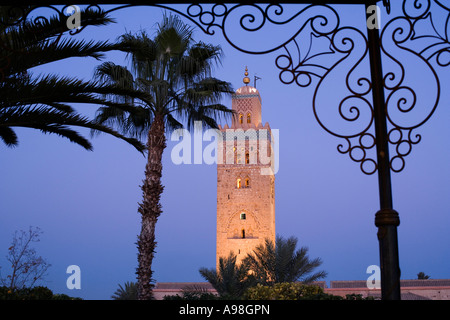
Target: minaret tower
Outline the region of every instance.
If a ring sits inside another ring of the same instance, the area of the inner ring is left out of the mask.
[[[258,90],[249,85],[250,81],[246,67],[243,81],[245,85],[237,89],[232,99],[232,108],[236,114],[232,121],[231,128],[226,125],[221,129],[223,140],[218,142],[217,189],[217,234],[216,263],[218,267],[219,257],[228,257],[231,251],[238,256],[236,261],[240,261],[258,245],[264,243],[266,238],[275,241],[275,213],[274,174],[272,168],[273,160],[271,144],[272,135],[268,122],[263,127],[261,119],[261,98]]]

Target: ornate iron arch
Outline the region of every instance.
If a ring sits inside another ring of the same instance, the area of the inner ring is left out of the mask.
[[[305,6],[296,12],[286,13],[282,4],[189,4],[185,13],[166,4],[133,4],[119,5],[105,12],[109,13],[134,6],[150,6],[169,10],[188,19],[207,35],[215,35],[218,29],[226,41],[234,48],[244,53],[261,55],[276,52],[275,65],[280,70],[279,79],[283,84],[295,84],[301,88],[315,86],[312,104],[314,115],[319,125],[328,133],[342,140],[337,147],[338,152],[349,156],[352,161],[359,163],[362,172],[369,175],[375,173],[378,167],[373,151],[375,146],[373,107],[370,97],[372,86],[369,75],[358,73],[368,59],[368,41],[365,33],[354,26],[341,26],[339,12],[326,2],[343,3],[348,1],[320,1]],[[401,172],[405,166],[405,159],[412,151],[412,147],[423,139],[417,129],[429,120],[438,105],[441,88],[435,66],[446,67],[450,64],[450,38],[449,34],[450,6],[439,0],[404,0],[402,4],[402,16],[395,17],[382,27],[380,46],[385,58],[395,63],[397,70],[388,70],[384,75],[384,88],[387,94],[386,100],[387,116],[389,126],[388,140],[395,154],[390,160],[390,169],[395,172]],[[434,92],[430,92],[425,96],[429,103],[429,111],[418,123],[402,124],[397,115],[406,116],[414,113],[422,105],[425,98],[407,82],[409,71],[401,60],[396,57],[396,53],[407,54],[415,63],[423,66],[434,85]],[[229,33],[230,25],[236,26],[237,20],[241,31],[250,34],[260,32],[266,25],[279,26],[294,24],[299,27],[277,44],[257,50],[239,45]],[[67,16],[66,11],[69,6],[43,5],[30,8],[23,6],[12,6],[10,12],[22,17],[13,21],[0,20],[3,25],[19,24],[26,20],[34,10],[45,8],[62,17]],[[329,93],[331,79],[337,74],[341,75],[342,89],[335,99],[336,105],[324,108],[321,99],[323,92]],[[334,112],[342,126],[335,129],[323,115],[328,112]],[[436,21],[432,8],[446,12],[445,21]],[[421,34],[417,26],[428,24],[434,34]],[[387,14],[391,12],[390,0],[382,0]],[[39,15],[31,19],[35,23],[49,19],[45,16]],[[85,26],[67,31],[72,35],[82,32]],[[333,63],[327,65],[322,64],[324,56]],[[100,9],[102,5],[88,5],[92,9]],[[320,44],[327,48],[323,51],[316,51]],[[438,29],[436,23],[444,23],[444,28]],[[361,0],[360,5],[375,2]],[[306,46],[298,45],[301,41],[310,44]],[[424,39],[430,40],[424,45]],[[344,68],[350,62],[351,66]]]
[[[310,5],[305,1],[297,1],[305,5],[296,12],[286,12],[282,4],[190,4],[184,12],[164,4],[137,4],[170,10],[188,19],[206,34],[213,35],[219,30],[229,45],[242,52],[252,54],[278,53],[274,63],[280,71],[279,80],[285,84],[294,84],[301,88],[314,87],[312,106],[315,118],[323,130],[343,141],[336,146],[339,153],[348,155],[352,161],[359,163],[362,172],[369,175],[378,172],[380,196],[380,208],[375,217],[380,247],[382,299],[400,299],[397,238],[398,214],[392,208],[390,172],[401,172],[405,166],[405,158],[422,139],[418,129],[429,120],[436,110],[441,94],[441,84],[436,69],[450,66],[450,5],[441,0],[402,0],[399,16],[390,16],[394,8],[389,0],[381,1],[389,20],[380,30],[365,28],[361,30],[353,26],[342,26],[339,13],[331,4],[341,4],[349,2],[344,0],[319,0]],[[296,25],[285,39],[278,39],[276,44],[264,43],[268,46],[255,50],[236,43],[229,31],[230,21],[238,21],[241,32],[253,33],[262,32],[266,25],[279,26]],[[11,16],[21,16],[13,21],[0,20],[0,24],[9,25],[24,22],[35,8],[16,6],[11,9]],[[417,79],[411,71],[411,64],[422,67],[420,77],[429,84],[429,91],[424,92],[417,86]],[[374,0],[360,0],[359,4],[367,10],[365,19],[369,19],[371,6],[378,3]],[[322,100],[336,83],[340,86],[332,98],[333,103],[326,103]],[[62,17],[68,6],[60,7],[50,5],[44,6]],[[130,4],[116,6],[106,12],[111,12],[137,5]],[[341,125],[335,128],[334,123],[327,118],[331,113]],[[73,35],[83,31],[83,27],[68,32]],[[383,66],[390,65],[384,72],[381,68],[381,55],[383,55]],[[47,17],[37,16],[32,21],[37,22]],[[389,158],[389,149],[394,150],[394,156]],[[423,26],[427,27],[430,33],[423,33]],[[89,5],[94,9],[100,9],[100,5]],[[370,64],[370,73],[363,68]],[[399,59],[402,54],[409,59]],[[0,66],[0,74],[5,66]],[[336,78],[341,80],[333,83]]]
[[[214,35],[216,30],[220,30],[228,43],[239,51],[250,54],[265,54],[280,51],[274,62],[279,71],[279,80],[285,84],[295,84],[302,88],[316,85],[312,103],[315,119],[326,132],[343,140],[337,147],[338,152],[349,155],[352,160],[360,164],[361,171],[366,174],[374,174],[378,167],[375,155],[368,154],[376,147],[376,139],[373,128],[374,122],[374,110],[370,95],[372,88],[370,75],[356,72],[368,61],[368,39],[364,32],[354,27],[341,25],[339,14],[330,4],[308,5],[295,12],[291,12],[286,16],[282,4],[268,4],[264,6],[255,4],[237,4],[233,5],[217,4],[205,5],[193,4],[188,7],[186,14],[180,13],[191,20],[207,34]],[[411,153],[413,146],[421,141],[421,135],[415,131],[431,118],[439,102],[441,87],[435,67],[447,67],[450,63],[446,55],[450,54],[449,28],[450,8],[439,0],[415,1],[404,0],[401,7],[403,15],[393,18],[382,28],[380,46],[386,60],[394,62],[397,66],[395,70],[387,70],[383,77],[386,96],[387,119],[389,127],[388,140],[395,154],[390,161],[390,169],[395,172],[401,172],[405,166],[405,157]],[[299,27],[280,43],[258,50],[243,47],[235,42],[227,31],[231,22],[237,20],[242,31],[250,34],[261,31],[266,24],[277,25],[287,25],[295,22]],[[324,110],[319,109],[324,106],[320,102],[321,95],[330,93],[330,79],[337,74],[341,74],[342,90],[331,110],[339,116],[341,127],[333,128],[323,116]],[[429,80],[433,85],[434,92],[420,93],[412,86],[410,73],[404,61],[397,58],[396,54],[406,55],[413,65],[421,65]],[[424,105],[429,109],[418,122],[406,124],[402,123],[399,114],[404,117],[415,112]],[[438,31],[432,9],[432,3],[436,9],[443,10],[446,14],[444,31]],[[421,34],[418,26],[425,24],[431,26],[434,34]],[[308,32],[306,39],[310,44],[305,48],[301,48],[299,44],[301,36]],[[327,43],[327,50],[319,52],[313,51],[319,42]],[[330,66],[325,66],[319,62],[325,55],[334,62]],[[389,1],[382,1],[388,15],[391,11],[391,5]],[[343,127],[356,124],[355,129],[348,132],[341,132]],[[417,41],[427,37],[431,40],[426,44]],[[352,66],[343,69],[350,61]]]

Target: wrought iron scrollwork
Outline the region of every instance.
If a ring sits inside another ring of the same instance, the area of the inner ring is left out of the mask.
[[[339,14],[331,5],[304,5],[296,13],[280,4],[218,4],[190,4],[183,12],[164,4],[147,4],[152,6],[170,10],[190,20],[206,34],[213,35],[219,30],[228,43],[238,50],[250,54],[260,54],[277,53],[274,63],[279,70],[279,78],[282,83],[295,84],[301,88],[315,88],[312,103],[315,118],[324,130],[343,141],[336,146],[339,153],[346,154],[357,163],[365,174],[374,174],[377,170],[374,128],[374,111],[370,94],[372,88],[368,65],[368,43],[365,30],[350,26],[342,26]],[[402,16],[393,17],[382,27],[380,45],[382,50],[388,127],[388,140],[394,152],[390,165],[393,171],[400,172],[405,166],[405,157],[411,153],[412,147],[422,141],[417,129],[430,119],[438,104],[440,96],[440,82],[434,67],[446,67],[450,65],[450,6],[442,0],[404,0],[400,9]],[[289,27],[288,32],[280,33],[269,41],[260,41],[257,45],[241,42],[234,32],[245,33],[251,36],[257,33],[263,33],[272,26]],[[11,21],[1,20],[0,25],[23,22],[36,7],[19,7],[11,9],[11,16],[22,17]],[[428,81],[428,91],[422,91],[412,71],[421,67],[421,81]],[[43,6],[63,15],[67,7]],[[387,14],[391,13],[391,1],[382,0]],[[123,4],[105,12],[110,12],[133,6]],[[445,13],[438,20],[434,15],[437,10]],[[422,34],[421,27],[426,26],[431,33]],[[82,31],[84,27],[69,31],[73,35]],[[32,20],[36,23],[47,17],[39,16]],[[93,9],[101,7],[92,4]]]
[[[385,71],[384,86],[388,94],[386,98],[387,119],[391,127],[388,133],[389,143],[394,146],[396,154],[391,158],[390,165],[393,172],[400,172],[405,166],[405,157],[411,153],[413,145],[418,144],[422,138],[420,134],[416,133],[417,129],[429,120],[435,111],[439,102],[440,94],[440,81],[433,65],[446,68],[450,63],[450,59],[444,63],[444,55],[450,56],[449,26],[450,16],[450,9],[439,1],[411,1],[405,0],[402,6],[403,16],[392,19],[384,28],[381,35],[381,48],[385,55],[397,66],[396,71]],[[432,5],[436,5],[447,10],[445,19],[441,21],[433,18]],[[420,80],[414,75],[410,75],[420,69]],[[395,57],[400,55],[406,57],[401,61]],[[439,29],[438,23],[442,24]]]
[[[316,85],[313,100],[313,109],[315,117],[321,127],[329,133],[345,141],[337,146],[338,152],[349,155],[352,160],[360,163],[361,170],[368,175],[374,173],[377,168],[373,155],[368,154],[375,145],[375,136],[371,131],[373,124],[373,108],[367,95],[371,92],[371,84],[369,78],[360,74],[364,59],[367,55],[367,41],[364,33],[354,27],[341,27],[339,13],[330,5],[309,5],[294,13],[286,13],[282,5],[269,4],[265,6],[239,4],[222,10],[220,24],[216,19],[214,7],[210,10],[206,10],[200,5],[194,5],[197,12],[192,17],[199,18],[200,24],[204,15],[208,15],[210,22],[203,27],[211,35],[215,26],[221,30],[226,40],[234,47],[243,52],[251,54],[265,54],[279,50],[284,51],[276,57],[275,64],[280,69],[279,78],[283,84],[294,84],[304,88]],[[251,35],[256,32],[263,32],[266,25],[279,26],[296,26],[291,33],[281,35],[265,48],[256,49],[249,43],[238,44],[228,31],[230,25],[238,21],[242,31]],[[330,92],[336,95],[330,102]],[[188,9],[188,14],[193,12]],[[331,114],[336,116],[331,118]]]
[[[204,26],[206,33],[213,34],[212,28],[216,27],[221,30],[226,40],[238,50],[251,54],[264,54],[277,51],[284,51],[276,57],[275,64],[280,70],[279,77],[281,82],[287,84],[296,84],[300,87],[316,86],[312,102],[314,114],[321,127],[331,134],[344,140],[337,147],[338,152],[349,155],[352,160],[359,163],[362,171],[367,174],[374,174],[377,169],[375,152],[376,138],[373,132],[374,112],[370,96],[371,83],[367,67],[368,59],[366,34],[355,27],[341,26],[339,15],[333,7],[326,5],[309,5],[295,13],[286,14],[282,5],[239,5],[229,7],[220,4],[221,12],[217,15],[217,4],[209,11],[201,5],[192,5],[188,10],[188,15],[193,18],[200,18],[198,22]],[[386,93],[387,118],[389,127],[388,140],[394,152],[390,162],[391,169],[395,172],[401,172],[405,166],[405,157],[411,153],[413,146],[421,141],[421,135],[415,131],[429,120],[438,105],[440,94],[440,82],[433,65],[444,67],[450,65],[450,20],[449,7],[440,0],[405,0],[402,5],[403,16],[393,18],[381,30],[381,48],[384,55],[383,60],[391,63],[384,65],[384,86]],[[238,21],[242,32],[261,32],[267,24],[274,25],[289,25],[295,23],[297,27],[285,38],[274,39],[279,42],[257,50],[238,43],[228,34],[228,25],[231,21]],[[447,11],[443,31],[439,31],[433,18],[432,5]],[[427,23],[433,34],[421,34],[418,27]],[[413,71],[419,67],[421,71],[420,80],[413,76]],[[390,1],[382,1],[388,14],[391,10]],[[420,83],[427,82],[428,91],[420,90]],[[316,51],[320,42],[323,50]],[[192,8],[197,10],[196,14],[191,13]],[[429,41],[423,46],[424,39]],[[244,13],[238,14],[245,7]],[[330,94],[336,95],[330,99]]]

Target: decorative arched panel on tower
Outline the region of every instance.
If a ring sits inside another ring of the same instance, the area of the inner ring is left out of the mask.
[[[230,216],[227,227],[227,239],[247,239],[252,238],[257,239],[260,234],[260,224],[257,219],[256,215],[248,210],[244,209],[236,212]],[[245,231],[243,236],[242,230]]]

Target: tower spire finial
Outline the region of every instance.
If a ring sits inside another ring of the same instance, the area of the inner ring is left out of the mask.
[[[246,86],[250,83],[250,78],[247,76],[249,75],[247,66],[246,66],[244,75],[246,76],[243,78],[243,82],[244,82]]]

